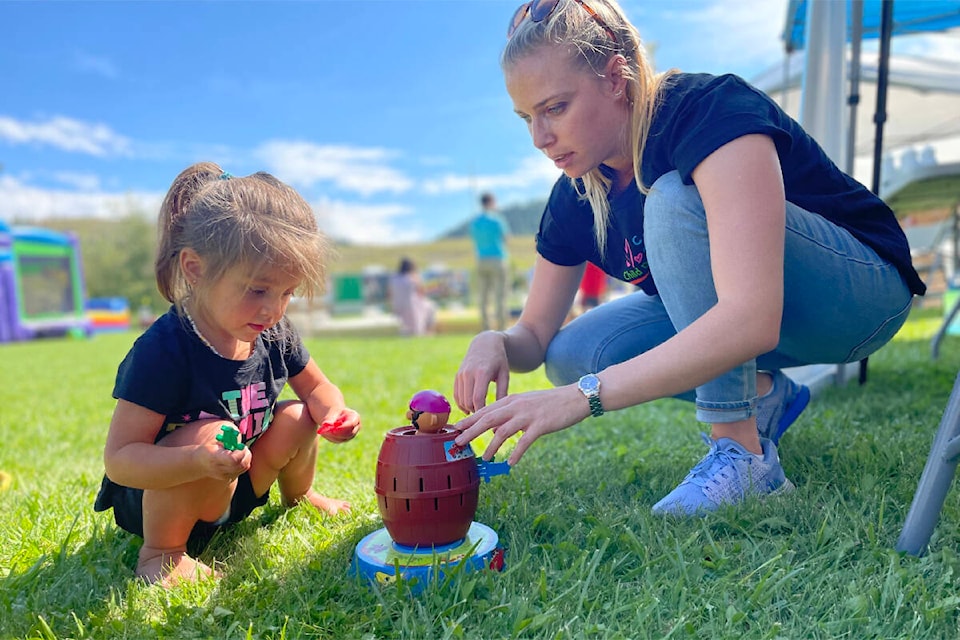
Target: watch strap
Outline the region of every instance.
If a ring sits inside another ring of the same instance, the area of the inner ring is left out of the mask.
[[[591,414],[595,417],[599,417],[604,414],[604,410],[598,394],[587,396],[589,404]]]

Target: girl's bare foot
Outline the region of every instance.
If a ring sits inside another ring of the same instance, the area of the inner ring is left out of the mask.
[[[138,565],[135,571],[136,575],[150,584],[159,582],[164,588],[169,588],[182,581],[191,582],[204,578],[219,577],[218,573],[203,563],[190,557],[184,549],[158,549],[151,547],[143,546],[139,553]]]
[[[310,489],[307,493],[295,502],[296,503],[306,500],[310,502],[315,508],[330,515],[337,515],[344,512],[350,511],[351,506],[348,502],[338,499],[330,498]]]

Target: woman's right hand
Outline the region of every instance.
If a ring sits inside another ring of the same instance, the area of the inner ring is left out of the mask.
[[[484,331],[474,337],[455,377],[454,399],[458,407],[466,414],[471,414],[485,406],[490,383],[496,383],[496,400],[507,396],[509,380],[509,365],[505,346],[506,337],[504,333],[499,331]]]

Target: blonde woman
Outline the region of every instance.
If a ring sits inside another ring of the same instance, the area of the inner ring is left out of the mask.
[[[653,510],[657,514],[692,515],[791,489],[778,457],[777,441],[805,407],[810,393],[779,370],[792,365],[857,361],[878,349],[896,333],[909,313],[912,297],[926,290],[911,264],[907,242],[890,209],[860,184],[840,171],[808,134],[765,95],[737,77],[674,72],[654,75],[636,29],[613,0],[546,0],[522,4],[512,19],[501,65],[515,112],[526,123],[533,143],[563,171],[550,196],[537,237],[538,258],[529,297],[517,324],[504,332],[486,331],[474,337],[455,379],[455,401],[469,416],[458,423],[458,445],[494,429],[485,457],[490,458],[513,434],[522,433],[508,460],[515,464],[538,437],[572,426],[591,428],[590,417],[672,395],[695,401],[696,419],[711,426],[707,454]],[[641,291],[607,303],[561,328],[572,305],[586,262],[593,262],[611,276],[637,286]],[[544,363],[554,389],[507,396],[509,371],[529,371]],[[495,383],[497,402],[484,406],[489,384]]]

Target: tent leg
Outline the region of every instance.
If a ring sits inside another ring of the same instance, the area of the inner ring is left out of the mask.
[[[948,491],[952,483],[958,462],[957,453],[960,449],[960,374],[958,374],[939,427],[936,434],[902,531],[896,546],[896,550],[914,555],[920,555],[925,551],[937,522]]]

